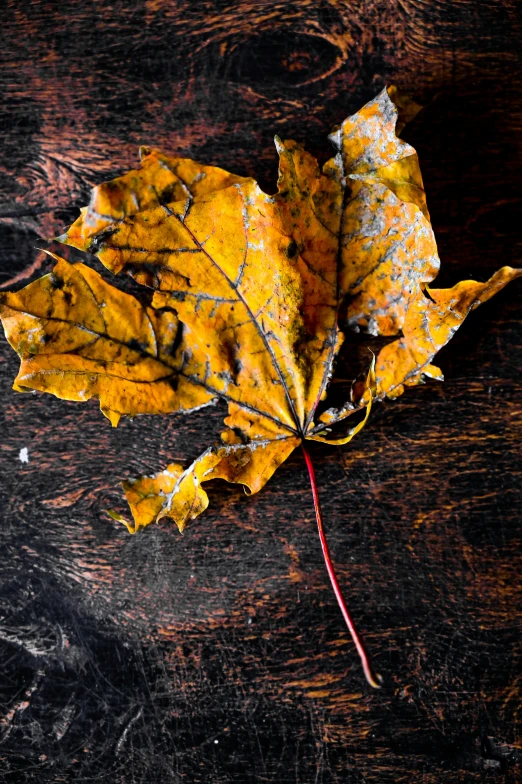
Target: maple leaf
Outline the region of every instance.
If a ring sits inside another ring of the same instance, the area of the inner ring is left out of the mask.
[[[324,534],[313,467],[304,443],[307,439],[345,445],[365,424],[373,401],[396,397],[408,387],[443,375],[431,361],[471,311],[522,272],[505,266],[485,283],[464,281],[447,290],[430,289],[440,265],[415,150],[396,135],[421,108],[391,86],[346,121],[329,137],[338,151],[323,167],[296,142],[275,140],[280,162],[277,194],[267,196],[253,179],[236,176],[221,169],[143,148],[141,168],[94,188],[90,202],[60,241],[96,255],[111,273],[124,272],[154,291],[149,308],[107,283],[99,274],[83,264],[71,264],[57,256],[54,271],[19,291],[0,295],[0,312],[7,338],[23,360],[13,388],[47,391],[70,401],[99,397],[101,409],[115,427],[122,415],[188,412],[224,399],[229,407],[221,443],[210,447],[186,469],[175,462],[157,475],[123,483],[134,522],[124,521],[131,533],[164,517],[173,518],[181,530],[209,505],[203,482],[218,478],[244,485],[248,493],[257,493],[297,446],[302,445],[310,476],[321,543],[332,585],[371,684],[379,686],[340,592]],[[344,335],[338,326],[339,308],[345,303],[347,326],[376,335],[397,337],[379,352],[363,380],[357,380],[343,405],[320,412]]]

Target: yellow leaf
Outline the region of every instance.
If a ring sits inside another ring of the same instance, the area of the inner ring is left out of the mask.
[[[442,378],[430,361],[456,330],[468,312],[521,273],[505,267],[485,284],[466,281],[446,291],[427,289],[440,267],[417,155],[397,134],[421,107],[391,86],[346,121],[330,136],[338,153],[322,167],[297,142],[276,140],[279,163],[278,193],[267,196],[253,179],[144,148],[140,168],[94,188],[89,205],[60,241],[96,254],[111,273],[126,273],[154,292],[148,308],[106,283],[98,274],[81,264],[71,265],[58,257],[55,271],[19,292],[0,295],[0,312],[8,338],[23,360],[14,388],[43,390],[73,401],[99,397],[101,409],[115,426],[122,414],[186,412],[222,399],[228,406],[222,443],[208,449],[185,471],[176,463],[157,475],[126,482],[125,489],[134,518],[131,532],[169,515],[182,528],[209,505],[202,483],[216,477],[243,484],[251,493],[257,492],[298,444],[308,439],[344,445],[366,424],[373,400],[396,396],[425,377]],[[339,308],[345,303],[348,328],[398,338],[381,350],[364,380],[357,382],[349,399],[337,408],[323,405],[344,335],[338,324]]]

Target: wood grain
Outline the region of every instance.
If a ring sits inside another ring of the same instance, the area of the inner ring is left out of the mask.
[[[248,500],[238,488],[217,484],[209,511],[182,537],[167,525],[130,537],[105,511],[122,505],[119,480],[194,457],[219,433],[222,410],[199,412],[188,418],[137,418],[112,431],[93,404],[81,405],[10,391],[18,362],[4,341],[0,346],[0,433],[2,556],[0,780],[8,782],[241,782],[372,784],[458,784],[521,781],[521,505],[522,363],[521,282],[517,282],[475,313],[439,357],[447,382],[409,391],[397,402],[380,405],[357,440],[343,449],[312,447],[333,556],[352,609],[386,682],[381,692],[369,693],[324,572],[302,456],[291,456],[262,493]],[[54,236],[76,216],[92,185],[137,163],[137,146],[143,142],[255,177],[272,189],[277,175],[273,133],[300,141],[323,160],[330,154],[325,134],[390,81],[428,105],[404,135],[418,149],[442,261],[441,286],[468,275],[481,280],[503,264],[522,264],[522,85],[519,78],[522,17],[517,0],[401,0],[190,3],[182,0],[119,4],[42,2],[10,5],[2,19],[4,39],[0,149],[0,286],[19,285],[48,268],[38,238]],[[25,446],[30,462],[18,459]]]

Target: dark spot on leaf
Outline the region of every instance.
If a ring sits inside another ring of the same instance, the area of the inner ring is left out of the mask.
[[[64,284],[64,280],[57,275],[53,272],[50,276],[50,282],[53,288],[58,290],[63,288]]]
[[[297,255],[298,249],[297,243],[292,239],[290,243],[286,249],[286,253],[287,257],[291,259],[296,257],[295,256]]]
[[[243,444],[247,444],[249,440],[247,436],[245,435],[241,429],[237,427],[233,427],[232,429],[236,436],[240,439]]]
[[[128,348],[139,353],[143,355],[147,353],[147,348],[136,339],[132,338],[128,343]]]
[[[178,328],[174,339],[170,347],[169,352],[171,356],[175,356],[182,342],[184,326],[181,322],[178,322]]]
[[[105,241],[115,234],[120,230],[112,225],[101,231],[95,236],[93,238],[89,247],[89,252],[93,254],[99,253],[102,249]]]

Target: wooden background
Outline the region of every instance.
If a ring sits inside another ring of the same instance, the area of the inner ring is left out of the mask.
[[[408,391],[398,402],[379,405],[366,429],[347,448],[312,447],[333,554],[347,598],[386,683],[379,693],[367,688],[325,574],[302,455],[296,452],[261,493],[249,500],[239,488],[216,483],[210,509],[182,537],[170,526],[155,527],[131,538],[104,510],[122,504],[119,479],[159,469],[172,459],[188,462],[217,437],[223,410],[206,410],[185,418],[141,418],[111,430],[93,402],[81,405],[10,391],[18,360],[2,338],[0,346],[1,595],[0,622],[0,778],[1,782],[204,783],[345,784],[515,782],[522,781],[520,580],[522,283],[518,281],[474,314],[439,358],[448,381]],[[92,185],[137,163],[137,145],[144,143],[257,177],[264,188],[275,188],[274,133],[299,140],[323,160],[330,154],[326,133],[392,81],[428,106],[404,135],[419,152],[442,262],[441,285],[469,276],[482,280],[503,264],[522,264],[522,84],[520,78],[521,4],[516,0],[298,0],[294,2],[157,0],[12,2],[2,16],[3,48],[0,153],[0,285],[17,285],[49,268],[37,238],[54,236],[77,215]],[[29,462],[18,459],[25,446]]]

